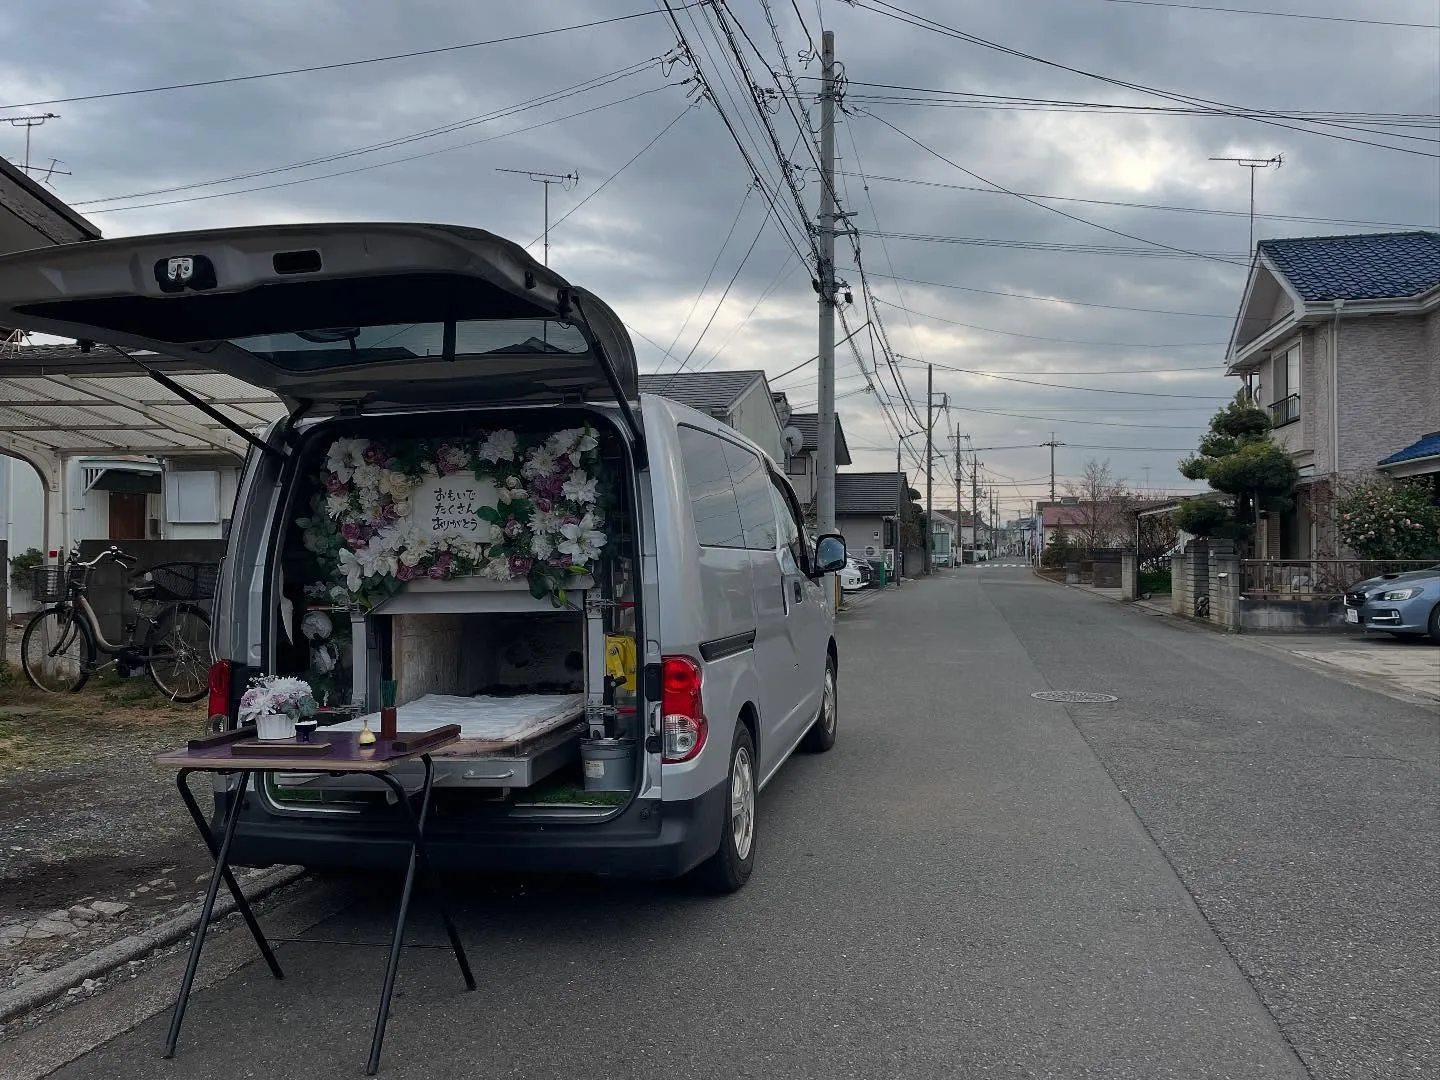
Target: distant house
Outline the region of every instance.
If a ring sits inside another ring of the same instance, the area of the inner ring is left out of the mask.
[[[758,370],[724,370],[641,375],[638,384],[643,393],[664,396],[718,419],[749,438],[766,451],[778,465],[786,460],[786,451],[782,438],[782,427],[765,373]]]
[[[1244,378],[1256,403],[1271,413],[1274,441],[1291,455],[1303,478],[1294,510],[1263,519],[1256,549],[1270,557],[1307,558],[1334,547],[1329,501],[1336,476],[1380,469],[1395,475],[1440,475],[1440,231],[1406,232],[1267,240],[1259,243],[1227,352],[1228,373]]]
[[[819,415],[814,412],[797,413],[791,411],[786,394],[777,391],[773,396],[782,428],[793,427],[800,433],[802,441],[797,453],[788,453],[784,459],[784,469],[801,502],[807,506],[813,506],[817,492],[819,431]],[[835,423],[835,463],[837,467],[849,466],[852,462],[841,420],[837,413]]]
[[[907,474],[896,472],[840,473],[836,475],[836,510],[837,528],[844,536],[849,554],[858,559],[885,559],[893,566],[893,556],[886,556],[892,545],[891,524],[899,514],[904,549],[901,554],[901,570],[907,573],[919,571],[923,557],[920,538],[914,528],[917,509],[908,496],[910,485]]]

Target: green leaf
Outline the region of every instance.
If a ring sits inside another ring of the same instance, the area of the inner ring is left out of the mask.
[[[480,519],[497,526],[502,524],[503,520],[498,509],[492,506],[482,506],[477,511],[477,515]]]

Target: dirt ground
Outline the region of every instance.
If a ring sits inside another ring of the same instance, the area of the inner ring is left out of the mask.
[[[194,898],[210,862],[175,789],[173,774],[154,767],[153,756],[205,731],[205,703],[175,706],[156,695],[148,679],[119,680],[110,672],[94,679],[77,695],[51,695],[32,690],[15,669],[0,687],[0,989],[167,917]],[[201,807],[209,805],[204,790],[199,791]]]

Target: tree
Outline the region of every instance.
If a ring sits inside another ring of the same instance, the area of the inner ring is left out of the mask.
[[[1114,476],[1109,461],[1102,462],[1093,459],[1086,461],[1081,479],[1065,484],[1066,495],[1075,500],[1075,505],[1070,507],[1072,522],[1066,525],[1076,547],[1090,555],[1100,549],[1131,545],[1134,537],[1132,510],[1136,501],[1128,490],[1125,479]]]
[[[1340,540],[1359,557],[1376,560],[1422,560],[1440,556],[1440,507],[1435,506],[1426,485],[1380,478],[1375,478],[1351,489],[1336,500],[1337,524]]]
[[[1165,557],[1174,549],[1178,542],[1178,529],[1173,514],[1154,514],[1138,518],[1138,556],[1141,570],[1168,569],[1168,561]]]
[[[1271,420],[1267,413],[1249,403],[1243,391],[1211,418],[1208,433],[1200,440],[1199,453],[1180,462],[1178,471],[1191,480],[1205,479],[1217,494],[1184,501],[1175,514],[1178,527],[1198,536],[1231,539],[1244,546],[1253,539],[1256,511],[1282,512],[1290,508],[1300,475],[1289,455],[1270,440]]]

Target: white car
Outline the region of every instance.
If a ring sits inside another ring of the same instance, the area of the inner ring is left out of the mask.
[[[873,572],[869,566],[855,559],[849,558],[844,568],[839,573],[840,583],[843,591],[855,591],[865,588],[870,584],[873,577]]]

